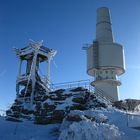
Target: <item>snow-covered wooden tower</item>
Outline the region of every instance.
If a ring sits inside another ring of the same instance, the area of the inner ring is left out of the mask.
[[[16,87],[17,97],[16,97],[18,101],[23,101],[31,103],[31,107],[34,103],[34,98],[37,97],[40,92],[46,93],[50,91],[51,90],[50,85],[50,62],[53,56],[54,57],[56,53],[56,51],[55,50],[47,48],[43,46],[43,42],[32,42],[34,41],[30,42],[28,46],[21,49],[15,49],[17,57],[18,57],[19,61],[19,71],[16,82]],[[46,77],[41,76],[39,73],[39,68],[41,63],[46,61],[47,62],[46,71]],[[23,74],[22,71],[24,67],[25,71]],[[23,63],[24,61],[24,65]]]

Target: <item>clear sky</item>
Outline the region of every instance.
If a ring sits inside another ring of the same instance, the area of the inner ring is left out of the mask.
[[[139,79],[140,71],[140,0],[0,0],[0,108],[7,108],[14,101],[16,93],[15,89],[16,83],[16,78],[18,71],[18,62],[13,50],[11,49],[14,47],[21,48],[28,44],[28,40],[32,39],[36,41],[40,40],[44,40],[46,47],[52,48],[57,50],[58,52],[54,59],[57,67],[52,62],[51,72],[52,82],[55,83],[78,80],[91,78],[86,74],[86,55],[84,51],[82,51],[82,46],[87,43],[91,43],[95,38],[96,12],[96,8],[104,6],[110,8],[112,19],[113,26],[113,30],[115,41],[123,45],[124,46],[126,63],[126,73],[120,77],[123,84],[120,88],[120,95],[121,99],[130,98],[135,98],[140,99],[140,77]],[[45,73],[45,68],[42,72]]]

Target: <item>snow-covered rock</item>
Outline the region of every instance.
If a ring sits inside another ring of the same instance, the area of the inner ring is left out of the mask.
[[[132,99],[124,99],[126,100],[117,101],[113,103],[113,107],[114,106],[119,109],[123,110],[134,111],[137,106],[140,105],[140,100]]]
[[[75,122],[74,122],[71,124],[66,129],[62,130],[62,131],[60,135],[59,140],[120,140],[122,135],[122,134],[116,126],[102,123],[98,124],[100,123],[93,122],[88,120],[83,120],[85,121]]]
[[[22,124],[28,124],[30,121],[30,124],[36,128],[38,125],[35,124],[44,124],[40,125],[39,130],[43,129],[43,133],[39,132],[42,136],[44,132],[44,127],[52,126],[56,125],[61,127],[59,128],[51,130],[53,131],[48,135],[55,134],[55,139],[58,140],[99,140],[140,140],[140,131],[131,127],[130,123],[128,119],[128,113],[131,115],[132,113],[125,111],[129,105],[130,107],[131,101],[121,101],[116,103],[113,108],[111,103],[101,98],[85,89],[78,87],[79,88],[67,89],[62,89],[54,91],[49,94],[45,95],[43,94],[36,98],[33,108],[31,110],[28,103],[16,101],[12,106],[7,112],[7,117],[11,116],[10,120],[14,120],[16,121],[20,120],[24,121],[18,126],[22,128]],[[35,132],[32,132],[31,138],[28,137],[23,140],[39,140],[36,136]],[[138,119],[132,119],[133,124],[137,124],[137,128],[139,128],[139,123],[140,117],[137,112]],[[139,106],[134,110],[139,112]],[[7,120],[6,124],[12,124],[14,122],[8,122]],[[52,140],[52,138],[46,137],[46,140]],[[133,107],[140,102],[136,101]],[[16,140],[15,138],[20,138],[20,136],[15,137],[11,137]],[[0,140],[4,136],[1,134]],[[0,128],[4,126],[0,124]],[[43,136],[40,140],[44,140]],[[48,134],[49,129],[46,129]],[[3,119],[2,124],[5,123]],[[118,107],[120,107],[120,109],[115,108]],[[1,140],[7,140],[6,138]],[[19,129],[18,129],[20,131],[24,131]],[[35,131],[35,129],[32,130]],[[18,133],[21,134],[21,132]],[[12,126],[7,126],[10,127]],[[10,139],[10,135],[9,136]]]

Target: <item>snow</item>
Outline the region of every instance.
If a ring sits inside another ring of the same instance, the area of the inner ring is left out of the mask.
[[[80,123],[75,122],[70,125],[67,129],[64,129],[60,135],[59,140],[118,140],[120,139],[122,134],[119,132],[118,128],[113,125],[103,124],[104,123],[98,124],[99,123],[83,120],[85,121],[78,122]]]
[[[127,122],[128,118],[127,117],[127,113],[114,108],[109,108],[109,109],[105,111],[105,109],[103,112],[105,116],[106,114],[107,118],[108,116],[109,124],[113,124],[117,127],[118,127],[120,131],[124,133],[123,138],[122,136],[122,140],[131,140],[135,139],[136,140],[140,140],[140,130],[138,130],[134,129],[129,126],[129,122]],[[135,120],[135,124],[136,123],[140,124],[139,121],[140,120]],[[101,110],[98,112],[102,112]],[[139,117],[140,119],[140,116]]]
[[[0,116],[6,116],[6,111],[4,110],[0,110]]]
[[[82,120],[83,121],[77,122],[70,122],[65,119],[64,120],[62,124],[38,125],[34,125],[32,121],[18,122],[14,122],[6,121],[4,117],[0,117],[0,140],[94,140],[135,140],[140,140],[140,131],[135,129],[131,128],[128,122],[127,113],[125,112],[112,107],[110,107],[106,109],[101,108],[99,109],[91,109],[83,111],[75,110],[70,112],[71,115],[77,115],[81,116]],[[133,118],[133,123],[138,124],[139,124],[140,120],[136,119]],[[90,117],[95,117],[95,121],[91,121]],[[101,123],[105,121],[103,120],[108,120],[104,123]],[[132,116],[135,113],[131,113]],[[140,116],[137,117],[140,118]]]
[[[61,104],[57,105],[56,110],[65,110],[67,106],[68,107],[69,105],[69,107],[73,105],[73,100],[72,102],[73,96],[72,96],[68,98],[66,98],[66,100],[62,103],[64,104]]]
[[[96,100],[90,100],[88,104],[89,104],[90,107],[93,103],[93,108],[89,107],[89,109],[80,111],[81,110],[71,110],[69,114],[68,113],[69,117],[72,117],[77,116],[81,119],[73,120],[68,120],[68,116],[64,118],[62,124],[37,125],[32,122],[34,121],[29,121],[25,120],[22,122],[14,122],[6,121],[4,117],[0,117],[0,140],[140,140],[140,130],[134,129],[134,127],[139,127],[140,129],[140,106],[137,106],[137,107],[133,113],[132,112],[128,112],[122,111],[111,106],[111,104],[100,98],[96,97]],[[57,101],[61,104],[57,104],[57,105],[55,110],[66,110],[66,107],[71,107],[72,106],[74,102],[72,101],[75,96],[81,96],[81,92],[73,92],[69,90],[71,89],[67,89],[61,94],[72,94],[72,96],[67,96],[69,97],[64,100]],[[56,101],[48,99],[46,101],[42,102],[42,107],[44,103],[46,103],[50,105],[54,105]],[[100,107],[94,107],[94,105],[98,102],[103,103],[107,106],[105,108],[98,106]],[[29,108],[28,104],[23,104],[25,108]],[[57,96],[54,93],[53,96]]]
[[[36,125],[32,123],[34,122],[28,122],[30,121],[26,122],[14,122],[6,121],[4,117],[0,117],[0,140],[55,140],[57,139],[55,135],[52,135],[53,131],[53,130],[57,130],[59,127],[59,125],[58,124],[42,125]]]
[[[64,121],[61,127],[61,133],[59,139],[60,140],[94,140],[92,139],[99,140],[140,140],[140,131],[135,129],[134,129],[128,125],[131,122],[127,122],[127,113],[111,107],[110,108],[104,109],[94,109],[83,111],[77,111],[79,110],[71,111],[70,114],[73,115],[79,115],[82,120],[84,121],[76,122],[69,122],[65,120]],[[135,120],[137,119],[133,120],[133,123],[138,124],[140,124],[139,122],[140,120]],[[90,117],[95,117],[95,121],[91,121]],[[88,118],[84,117],[87,116],[88,116]],[[138,116],[139,117],[140,119],[140,116]],[[106,123],[101,123],[104,122]]]
[[[34,108],[33,106],[32,108],[30,103],[23,102],[22,104],[24,109],[31,110],[33,109],[34,111],[33,107]]]
[[[128,126],[130,127],[140,127],[140,115],[134,114],[127,114],[129,124],[128,122]]]
[[[135,111],[140,113],[140,104],[137,106],[136,106],[134,110],[135,110]]]

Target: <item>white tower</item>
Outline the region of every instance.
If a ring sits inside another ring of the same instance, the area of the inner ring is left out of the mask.
[[[118,76],[119,76],[125,72],[124,55],[124,51],[122,45],[119,44],[114,42],[112,32],[111,21],[110,16],[109,9],[105,7],[102,7],[97,9],[97,13],[96,30],[96,41],[93,42],[87,49],[87,71],[88,75],[96,77],[95,78],[93,82],[91,82],[91,85],[95,87],[95,93],[99,93],[101,94],[112,101],[116,101],[119,99],[118,94],[119,96],[118,86],[122,85],[120,84],[122,83],[118,80]]]

